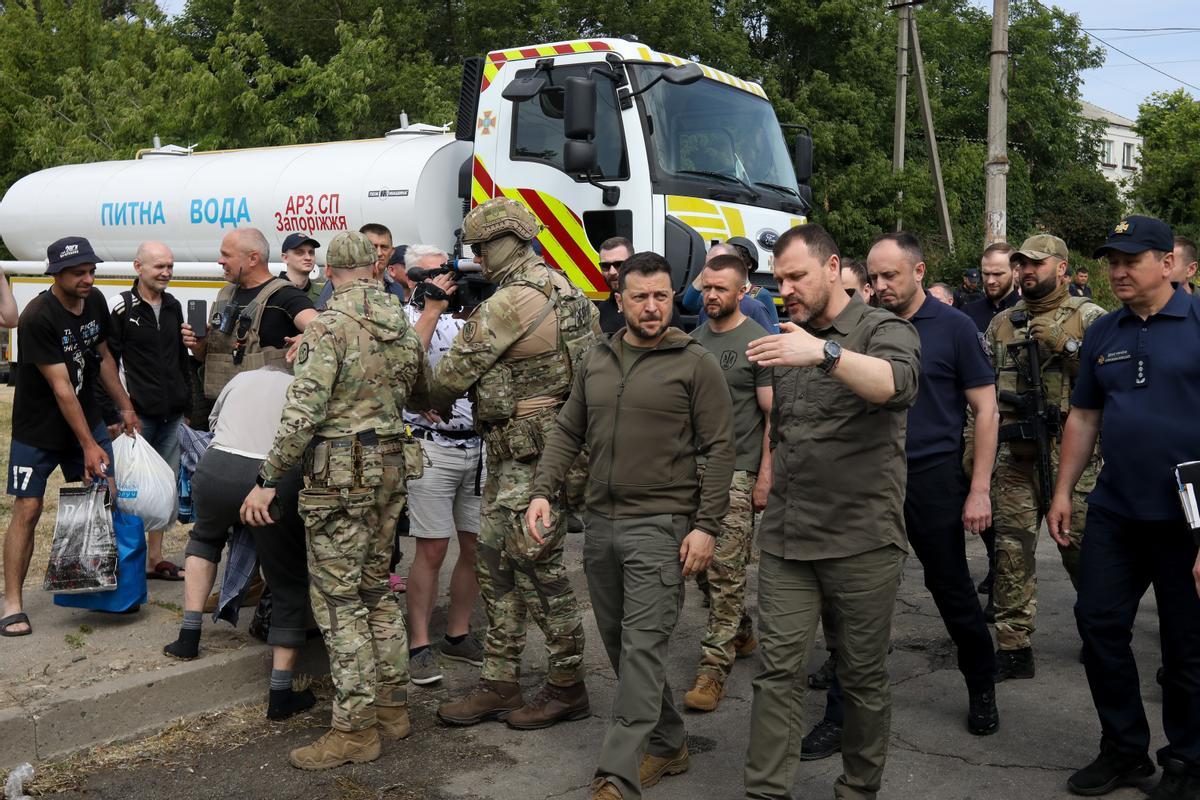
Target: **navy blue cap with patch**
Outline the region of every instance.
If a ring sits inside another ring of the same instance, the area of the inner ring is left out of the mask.
[[[977,268],[969,268],[965,270],[965,275],[969,280],[976,281],[980,281],[980,270]]]
[[[1139,215],[1132,215],[1124,218],[1111,229],[1104,244],[1095,250],[1092,258],[1100,258],[1110,250],[1114,250],[1129,254],[1139,254],[1147,250],[1156,250],[1169,253],[1174,247],[1174,239],[1171,227],[1166,223],[1156,218]]]
[[[49,245],[47,249],[47,264],[46,275],[55,275],[66,269],[86,264],[98,264],[103,262],[95,253],[87,238],[76,236],[68,236],[60,239]]]
[[[302,233],[292,233],[284,239],[281,250],[285,253],[306,244],[311,244],[315,249],[321,246],[319,242],[306,234]]]

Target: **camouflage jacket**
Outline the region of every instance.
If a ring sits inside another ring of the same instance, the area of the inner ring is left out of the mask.
[[[453,401],[468,392],[525,334],[530,324],[518,313],[517,302],[525,294],[532,293],[544,298],[550,281],[554,281],[560,296],[580,296],[580,291],[563,274],[538,261],[520,266],[505,273],[495,294],[475,309],[445,355],[440,359],[433,371],[431,387],[431,401],[434,408],[448,408]],[[598,341],[600,336],[599,315],[591,302],[578,304],[589,316],[582,327],[591,327],[593,337],[587,343]],[[569,373],[566,385],[561,393],[564,398],[569,388]],[[548,382],[559,383],[548,375]]]
[[[297,464],[312,437],[335,438],[373,429],[382,437],[398,435],[403,431],[402,409],[407,405],[416,408],[428,408],[429,369],[424,349],[401,308],[375,280],[355,280],[336,289],[324,311],[306,327],[296,358],[294,383],[290,386],[275,442],[261,470],[262,477],[272,481]]]

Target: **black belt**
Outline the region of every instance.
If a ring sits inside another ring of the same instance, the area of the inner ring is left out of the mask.
[[[414,437],[434,441],[435,434],[438,436],[455,441],[465,442],[479,438],[479,434],[472,430],[466,431],[453,431],[433,430],[414,425],[410,426],[411,432]]]

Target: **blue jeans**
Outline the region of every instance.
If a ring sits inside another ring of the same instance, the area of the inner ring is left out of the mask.
[[[1127,518],[1090,504],[1084,533],[1075,616],[1083,644],[1083,659],[1092,696],[1101,724],[1103,739],[1119,751],[1133,755],[1147,753],[1151,735],[1142,702],[1137,668],[1131,648],[1132,630],[1139,602],[1150,585],[1154,586],[1164,670],[1162,716],[1167,746],[1158,752],[1160,764],[1170,757],[1186,761],[1194,772],[1200,775],[1200,600],[1191,572],[1198,550],[1184,521],[1144,521]]]
[[[182,414],[165,417],[150,417],[139,414],[142,427],[141,434],[171,468],[173,472],[177,474],[179,469],[181,451],[179,437],[179,427],[183,419]]]

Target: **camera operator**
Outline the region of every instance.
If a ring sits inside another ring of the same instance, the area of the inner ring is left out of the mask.
[[[442,656],[481,667],[484,647],[469,631],[470,616],[480,591],[474,568],[484,474],[482,440],[474,430],[472,402],[463,396],[454,402],[450,416],[443,420],[431,414],[404,413],[404,420],[421,444],[425,465],[423,477],[408,482],[409,533],[416,539],[416,553],[409,573],[406,596],[409,615],[410,679],[418,686],[435,682],[443,677],[429,639],[429,624],[438,595],[438,576],[452,537],[457,534],[459,552],[450,579],[450,598],[445,635],[437,648]],[[450,299],[438,299],[429,290],[430,285],[450,296],[457,290],[452,274],[444,273],[427,280],[421,292],[412,295],[423,307],[411,302],[403,306],[428,355],[432,367],[447,353],[465,321],[449,312]],[[438,270],[450,260],[448,254],[435,246],[416,244],[405,249],[404,265],[407,270]],[[405,271],[396,270],[397,280],[412,284]]]

